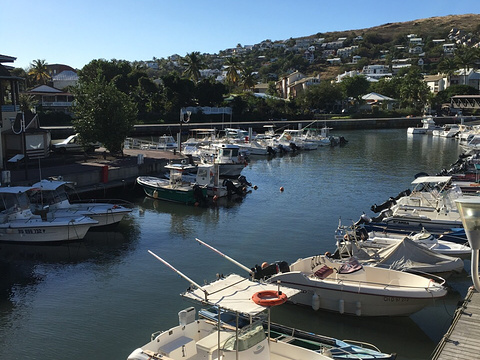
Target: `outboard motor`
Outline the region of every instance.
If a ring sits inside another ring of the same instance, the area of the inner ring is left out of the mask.
[[[260,267],[257,263],[253,269],[252,267],[252,271],[254,275],[254,279],[259,280],[268,278],[280,272],[288,272],[290,271],[288,263],[285,261],[280,261],[282,262],[278,262],[271,264],[264,263]]]
[[[342,136],[340,136],[340,141],[339,141],[341,146],[344,145],[345,145],[349,142]]]
[[[371,211],[375,213],[381,212],[383,210],[390,208],[391,206],[396,204],[396,202],[394,198],[391,197],[383,203],[379,205],[375,204],[371,206]]]
[[[243,186],[250,186],[251,188],[252,184],[251,183],[247,181],[246,177],[242,175],[241,174],[238,178],[239,183]]]
[[[354,222],[354,226],[358,226],[363,224],[367,224],[371,222],[372,221],[370,217],[368,215],[364,214],[362,214],[359,220],[355,223]]]
[[[231,180],[227,179],[226,178],[223,182],[223,187],[224,185],[227,189],[229,197],[232,194],[242,195],[242,186],[237,187]]]
[[[295,151],[299,150],[299,149],[296,145],[295,143],[290,143],[289,145],[292,150]]]
[[[195,184],[193,187],[193,194],[195,201],[202,205],[204,205],[206,202],[206,198],[203,193],[202,190],[199,185]]]
[[[267,151],[268,155],[274,156],[275,154],[276,156],[276,152],[271,146],[267,146]]]

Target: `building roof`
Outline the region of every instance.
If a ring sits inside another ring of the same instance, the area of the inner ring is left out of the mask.
[[[78,75],[76,72],[68,70],[65,70],[58,74],[54,76],[53,76],[52,80],[57,81],[61,80],[64,81],[77,81],[78,79]]]
[[[394,101],[396,100],[387,96],[383,95],[373,92],[370,93],[363,96],[362,95],[362,99],[368,101]]]
[[[61,90],[55,88],[47,85],[39,85],[27,91],[26,92],[26,93],[34,95],[71,95],[70,93],[61,91]]]

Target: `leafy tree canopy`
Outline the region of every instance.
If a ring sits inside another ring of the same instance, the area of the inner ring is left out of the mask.
[[[132,130],[137,117],[137,110],[136,105],[128,95],[117,89],[113,82],[108,82],[103,78],[98,75],[96,79],[89,81],[79,81],[78,85],[73,89],[75,97],[75,104],[73,108],[75,116],[72,122],[75,129],[79,134],[84,143],[100,141],[111,153],[119,153],[122,149],[122,145],[124,140]]]

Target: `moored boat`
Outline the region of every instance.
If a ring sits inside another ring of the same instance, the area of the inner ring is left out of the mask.
[[[99,222],[86,216],[71,214],[68,216],[57,217],[46,212],[41,215],[35,215],[31,212],[29,199],[27,193],[32,188],[16,186],[18,187],[0,187],[0,198],[1,202],[0,215],[0,241],[13,242],[41,243],[79,240],[83,239],[89,229]]]
[[[153,333],[150,341],[141,347],[136,349],[128,356],[128,360],[168,359],[173,360],[189,359],[194,360],[206,359],[241,360],[264,360],[269,359],[302,360],[327,360],[331,357],[316,351],[285,341],[276,341],[271,338],[269,331],[265,331],[262,323],[255,322],[240,329],[207,319],[196,319],[195,308],[191,307],[179,312],[179,325],[166,330]],[[192,285],[182,296],[195,302],[221,308],[238,314],[242,313],[253,317],[266,310],[270,313],[270,306],[266,307],[255,302],[253,298],[258,297],[262,294],[269,294],[272,300],[281,299],[275,303],[279,304],[288,297],[297,294],[296,290],[269,284],[254,282],[235,274],[220,278],[206,285],[201,286],[180,272],[171,265],[156,255],[150,252],[169,267],[183,277]]]
[[[169,179],[165,179],[149,176],[141,176],[137,178],[137,182],[143,189],[146,195],[155,199],[159,199],[163,200],[188,204],[192,204],[199,203],[205,200],[207,193],[206,187],[200,187],[200,186],[182,179],[183,172],[195,170],[197,167],[187,164],[169,164],[164,167],[170,171]]]
[[[33,208],[33,212],[45,210],[55,217],[76,216],[82,215],[90,217],[98,222],[94,227],[105,226],[119,223],[126,215],[132,211],[131,209],[118,203],[113,203],[89,201],[70,202],[66,188],[73,185],[69,182],[57,180],[47,180],[45,179],[32,185],[32,189],[29,193],[30,200]]]
[[[436,276],[436,281],[419,275],[383,268],[363,266],[353,258],[348,262],[336,260],[326,255],[318,255],[306,258],[301,258],[289,265],[284,261],[271,264],[265,263],[261,266],[257,265],[251,269],[239,263],[200,240],[195,240],[235,263],[243,269],[248,271],[256,280],[266,281],[272,284],[280,284],[287,287],[299,290],[301,292],[289,301],[295,304],[310,306],[315,310],[319,309],[360,316],[404,316],[417,312],[435,300],[441,298],[448,293],[444,286],[445,280]]]

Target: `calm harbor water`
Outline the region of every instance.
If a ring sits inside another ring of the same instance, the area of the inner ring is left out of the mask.
[[[264,261],[284,260],[291,262],[298,258],[334,250],[334,231],[340,219],[345,224],[351,224],[364,212],[371,215],[370,206],[409,188],[414,175],[419,172],[434,174],[454,162],[460,152],[457,140],[419,136],[407,136],[406,129],[395,130],[371,130],[341,132],[349,142],[345,147],[324,148],[291,156],[252,159],[243,173],[252,184],[259,186],[241,201],[213,208],[194,208],[145,198],[137,186],[119,195],[135,203],[134,213],[113,230],[90,232],[84,242],[52,246],[0,245],[0,359],[55,359],[67,357],[71,360],[90,359],[125,359],[132,350],[148,341],[152,332],[166,329],[178,323],[177,312],[191,304],[178,296],[189,284],[146,252],[150,249],[197,282],[214,279],[216,273],[242,273],[241,269],[193,241],[196,237],[205,241],[248,267]],[[273,320],[288,325],[343,339],[359,340],[375,344],[384,352],[396,352],[399,359],[428,359],[433,349],[448,328],[457,302],[463,298],[471,281],[465,273],[448,278],[450,292],[446,298],[409,317],[393,318],[359,318],[312,310],[287,304],[273,310]]]

